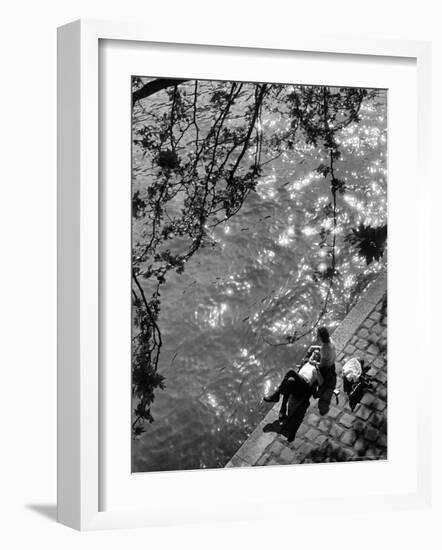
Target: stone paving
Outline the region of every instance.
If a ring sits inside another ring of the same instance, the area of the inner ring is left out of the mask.
[[[382,273],[373,284],[369,287],[333,334],[332,338],[337,348],[336,372],[327,373],[319,399],[311,398],[309,406],[292,406],[290,419],[283,427],[278,423],[279,403],[274,406],[225,467],[237,467],[363,460],[387,460],[387,277]],[[368,374],[371,378],[371,384],[355,403],[350,399],[345,391],[341,374],[342,365],[351,357],[364,359],[365,365],[370,367]]]

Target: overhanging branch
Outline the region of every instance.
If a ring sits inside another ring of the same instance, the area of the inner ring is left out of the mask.
[[[171,86],[176,86],[187,81],[187,79],[173,79],[171,78],[167,79],[159,78],[161,79],[156,79],[149,82],[142,87],[132,93],[132,106],[138,101],[142,99],[152,95],[159,91],[167,88]]]

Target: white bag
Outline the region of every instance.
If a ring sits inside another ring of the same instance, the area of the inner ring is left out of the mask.
[[[362,373],[362,366],[360,362],[356,358],[352,358],[345,363],[342,368],[342,373],[343,377],[347,379],[348,381],[353,383],[359,380]]]

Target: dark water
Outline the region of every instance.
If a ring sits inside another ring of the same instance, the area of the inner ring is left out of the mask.
[[[152,410],[155,421],[147,426],[144,436],[133,444],[133,471],[149,471],[223,467],[259,422],[267,410],[262,401],[263,394],[273,387],[287,369],[299,361],[313,337],[309,335],[292,345],[274,346],[295,330],[302,332],[310,328],[320,314],[329,286],[328,280],[315,280],[314,272],[324,270],[328,262],[327,251],[319,246],[319,231],[331,221],[323,216],[323,208],[331,199],[330,187],[314,170],[323,159],[324,151],[300,144],[293,155],[274,162],[254,193],[249,196],[240,212],[225,224],[217,227],[213,235],[216,246],[201,249],[188,264],[183,274],[170,273],[162,291],[160,323],[164,345],[160,360],[160,371],[166,378],[166,391],[158,390]],[[386,101],[378,98],[375,104],[371,101],[363,106],[361,122],[346,129],[342,136],[342,158],[337,167],[338,175],[347,182],[347,193],[338,196],[338,221],[336,259],[340,275],[334,282],[327,313],[320,322],[332,328],[344,317],[362,289],[369,283],[383,264],[375,263],[367,267],[344,240],[344,236],[361,221],[372,224],[386,222]]]

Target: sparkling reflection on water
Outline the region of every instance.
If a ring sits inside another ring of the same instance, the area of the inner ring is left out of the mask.
[[[145,435],[133,444],[133,472],[223,467],[265,414],[267,407],[262,402],[262,395],[274,386],[284,372],[298,362],[311,341],[310,335],[295,344],[275,347],[268,344],[283,341],[286,335],[310,327],[321,310],[328,286],[328,281],[315,281],[313,274],[327,268],[327,251],[319,246],[319,231],[331,222],[323,214],[323,208],[330,200],[330,187],[315,170],[323,158],[325,151],[300,146],[294,156],[277,159],[259,184],[255,193],[251,193],[240,212],[225,224],[217,226],[213,235],[215,246],[202,249],[193,257],[181,275],[171,272],[162,290],[160,322],[164,345],[161,353],[160,371],[166,378],[166,391],[157,390],[152,410],[155,422],[146,425]],[[363,105],[361,122],[346,129],[341,136],[343,160],[338,163],[339,176],[347,182],[347,193],[338,197],[339,217],[337,248],[337,266],[341,274],[334,284],[329,310],[322,322],[333,328],[345,315],[361,291],[382,267],[382,263],[368,267],[343,240],[344,235],[361,221],[373,224],[386,221],[386,141],[385,102],[378,99],[375,107],[371,104]]]

